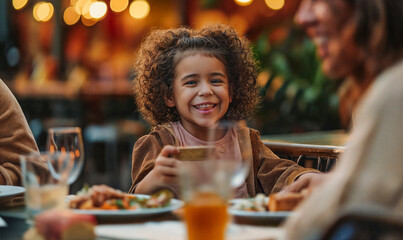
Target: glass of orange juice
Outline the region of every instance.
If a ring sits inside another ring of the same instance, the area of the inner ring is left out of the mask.
[[[219,162],[206,160],[207,161],[187,161],[181,162],[179,174],[182,198],[185,202],[184,213],[184,220],[187,231],[188,240],[203,240],[207,239],[214,240],[224,240],[227,227],[229,220],[229,216],[227,208],[227,202],[231,195],[231,177],[227,174],[226,167]]]

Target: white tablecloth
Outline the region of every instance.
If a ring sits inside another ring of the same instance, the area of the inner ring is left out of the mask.
[[[164,221],[162,222],[151,222],[140,224],[97,225],[95,230],[99,239],[118,239],[151,240],[182,240],[186,239],[186,230],[184,224],[179,221]],[[227,240],[260,240],[279,239],[284,234],[284,230],[280,227],[254,226],[246,225],[230,224],[227,230]]]

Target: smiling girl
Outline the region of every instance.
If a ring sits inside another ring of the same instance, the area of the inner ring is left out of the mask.
[[[173,156],[178,153],[176,146],[188,146],[207,145],[207,128],[221,120],[242,120],[251,116],[258,102],[256,75],[256,66],[247,40],[238,36],[234,29],[225,25],[211,25],[199,30],[192,30],[185,28],[181,28],[166,30],[157,30],[150,33],[140,47],[135,64],[134,77],[134,87],[135,99],[139,110],[147,121],[153,126],[152,132],[136,141],[133,151],[132,176],[132,185],[129,192],[150,194],[162,188],[169,188],[178,196],[177,186],[178,162]],[[291,161],[278,158],[271,150],[264,146],[257,131],[250,128],[250,136],[253,154],[253,165],[250,173],[245,182],[234,194],[238,197],[254,196],[261,192],[267,195],[280,190],[303,174],[304,178],[318,174],[311,169],[303,168]],[[238,140],[235,135],[230,137],[229,141],[225,141],[223,148],[229,155],[239,149]]]

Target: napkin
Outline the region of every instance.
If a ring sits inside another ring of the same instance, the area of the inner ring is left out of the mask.
[[[182,221],[163,221],[161,222],[150,222],[139,224],[132,224],[100,225],[96,226],[95,230],[97,237],[101,238],[114,239],[153,240],[158,240],[162,239],[167,240],[171,240],[186,239],[186,229]],[[227,240],[242,240],[246,239],[255,240],[261,240],[278,239],[282,237],[284,233],[284,229],[280,227],[252,226],[248,225],[230,224],[227,230]]]

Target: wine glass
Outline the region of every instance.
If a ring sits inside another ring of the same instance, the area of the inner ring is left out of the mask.
[[[46,147],[48,152],[53,153],[58,152],[69,155],[73,162],[72,166],[73,165],[67,180],[67,184],[71,184],[75,182],[80,174],[83,168],[84,162],[84,149],[81,131],[81,128],[77,127],[56,127],[54,128],[49,128]]]
[[[249,172],[250,166],[253,160],[249,129],[246,125],[245,121],[221,121],[208,128],[208,144],[213,148],[209,154],[209,158],[216,161],[219,161],[225,169],[227,173],[231,175],[231,187],[236,188],[240,187],[244,184]]]

